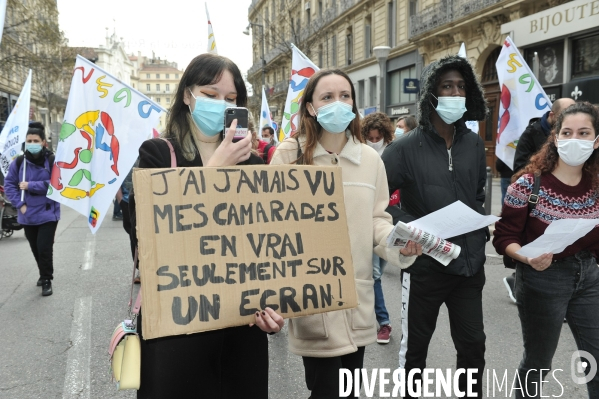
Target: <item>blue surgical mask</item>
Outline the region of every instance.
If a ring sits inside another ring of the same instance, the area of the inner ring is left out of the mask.
[[[224,130],[224,116],[225,110],[230,106],[234,106],[228,104],[223,100],[216,100],[200,96],[196,97],[190,90],[191,95],[196,100],[194,109],[192,111],[190,106],[189,108],[193,119],[200,131],[207,136],[212,137]]]
[[[41,144],[35,143],[26,143],[25,146],[26,151],[27,151],[32,154],[37,154],[41,152],[43,147],[42,146]]]
[[[398,137],[402,136],[405,132],[404,133],[404,129],[398,128],[396,128],[395,132],[395,136]]]
[[[311,104],[313,111],[316,115],[316,119],[323,129],[333,134],[341,133],[345,131],[350,123],[354,120],[356,115],[352,111],[352,106],[346,103],[338,101],[325,105],[321,107],[316,111]]]
[[[445,123],[452,124],[461,118],[467,110],[465,104],[466,98],[457,96],[441,97],[438,98],[433,95],[438,100],[438,104],[435,109],[437,113]]]

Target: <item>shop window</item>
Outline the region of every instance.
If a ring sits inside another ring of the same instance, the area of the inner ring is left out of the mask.
[[[542,86],[559,84],[563,83],[563,77],[564,43],[563,39],[558,41],[531,48],[527,48],[525,52],[525,60],[532,69],[533,63],[534,52],[537,52],[539,59],[539,72],[537,77],[539,82]]]
[[[576,40],[573,41],[572,78],[580,78],[595,75],[599,75],[599,35],[588,37]]]
[[[378,77],[374,76],[369,78],[369,102],[368,106],[376,106],[377,100],[377,78]]]
[[[417,78],[416,73],[416,69],[415,66],[405,68],[389,73],[389,88],[390,92],[389,99],[389,104],[393,105],[407,103],[416,101],[416,94],[408,94],[403,92],[403,83],[404,79]]]
[[[358,80],[358,91],[357,96],[358,96],[357,100],[358,104],[358,108],[364,108],[364,102],[365,94],[364,96],[365,88],[365,82],[364,80],[360,80],[359,82]]]

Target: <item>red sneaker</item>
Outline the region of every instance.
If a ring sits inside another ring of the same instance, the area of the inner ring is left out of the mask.
[[[390,342],[390,337],[392,329],[390,325],[385,325],[380,327],[377,334],[377,343],[382,344],[386,344]]]

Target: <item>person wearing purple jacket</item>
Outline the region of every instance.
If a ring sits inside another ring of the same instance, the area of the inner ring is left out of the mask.
[[[46,197],[50,180],[54,156],[46,147],[45,133],[43,125],[38,122],[31,122],[26,137],[25,154],[18,157],[12,162],[5,180],[5,191],[8,198],[18,210],[18,222],[24,226],[25,235],[29,243],[38,267],[40,276],[36,286],[42,286],[42,296],[48,296],[52,294],[53,265],[53,247],[55,234],[60,215],[60,204]],[[21,194],[24,190],[23,201]],[[25,168],[25,176],[22,175]]]

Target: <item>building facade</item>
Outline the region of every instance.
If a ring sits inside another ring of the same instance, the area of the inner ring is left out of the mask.
[[[65,68],[71,68],[75,60],[64,50],[65,40],[59,28],[56,0],[7,0],[6,14],[0,50],[0,125],[3,127],[19,96],[28,75],[28,71],[32,69],[32,84],[30,114],[30,119],[40,121],[46,126],[47,133],[58,133],[66,105],[66,96],[63,78]]]
[[[137,60],[139,66],[137,70],[139,90],[151,99],[167,110],[169,110],[183,72],[178,69],[177,63],[157,58],[149,58],[138,55]],[[162,132],[166,126],[166,113],[162,113],[160,118],[159,131]]]
[[[253,65],[248,72],[248,81],[253,85],[255,93],[260,93],[263,53],[265,79],[269,104],[275,121],[281,120],[291,69],[290,43],[295,43],[319,68],[341,68],[351,77],[356,91],[358,107],[363,114],[382,110],[392,118],[417,113],[418,94],[410,94],[406,87],[407,79],[418,79],[424,66],[446,55],[458,53],[461,44],[465,43],[468,58],[481,78],[491,112],[487,120],[479,123],[479,133],[485,142],[488,165],[494,169],[496,136],[500,93],[495,64],[505,38],[510,34],[530,66],[536,51],[540,62],[537,77],[551,98],[567,97],[599,103],[597,87],[599,76],[599,0],[382,0],[253,0],[249,8],[248,17],[253,29]],[[381,68],[372,49],[377,46],[390,46],[389,54]],[[249,103],[254,113],[261,107],[259,94]],[[384,96],[380,96],[382,80]]]

